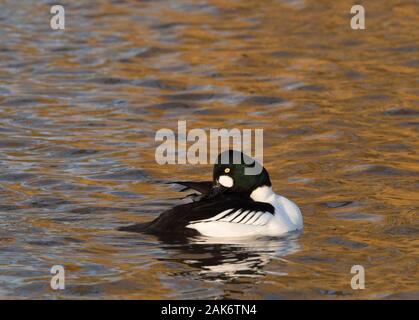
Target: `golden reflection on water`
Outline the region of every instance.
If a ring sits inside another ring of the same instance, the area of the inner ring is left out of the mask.
[[[79,1],[66,3],[66,32],[50,31],[48,2],[1,1],[0,24],[0,234],[0,296],[8,298],[192,298],[418,298],[418,145],[418,13],[416,1],[380,1],[365,4],[367,14],[366,31],[350,30],[350,1],[145,1]],[[276,191],[300,204],[305,220],[305,232],[284,239],[250,244],[203,243],[199,240],[181,244],[168,243],[153,237],[116,232],[117,227],[136,221],[147,221],[178,202],[178,189],[163,182],[186,179],[209,179],[212,166],[158,166],[154,158],[156,130],[167,127],[176,130],[177,120],[187,120],[187,128],[264,128],[264,160]],[[66,267],[67,289],[58,293],[49,289],[49,269],[56,263]],[[350,288],[351,265],[362,264],[366,270],[366,290],[355,291]]]

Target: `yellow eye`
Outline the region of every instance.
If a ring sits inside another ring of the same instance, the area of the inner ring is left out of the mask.
[[[225,168],[224,172],[227,173],[231,172],[230,171],[230,168]]]

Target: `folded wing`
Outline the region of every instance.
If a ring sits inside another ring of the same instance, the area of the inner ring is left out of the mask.
[[[222,194],[209,200],[189,203],[177,206],[164,212],[157,218],[147,224],[136,225],[122,228],[121,230],[127,231],[142,232],[154,234],[166,233],[190,235],[201,231],[194,227],[210,222],[214,222],[231,225],[244,225],[251,226],[262,225],[268,221],[266,220],[274,215],[274,207],[267,203],[258,202],[232,194],[228,195]]]

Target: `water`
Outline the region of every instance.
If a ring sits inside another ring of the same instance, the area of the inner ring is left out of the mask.
[[[51,1],[1,1],[0,32],[0,298],[164,298],[175,299],[200,298],[269,299],[306,298],[418,298],[418,188],[419,62],[418,1],[381,1],[366,4],[366,31],[350,30],[349,1],[192,1],[66,1],[66,31],[52,31],[49,26]],[[179,202],[178,188],[164,182],[184,179],[199,180],[211,178],[211,166],[159,166],[154,159],[156,130],[167,127],[176,130],[176,120],[186,120],[189,128],[264,128],[264,160],[276,191],[300,204],[306,226],[302,234],[293,234],[279,240],[263,239],[253,242],[219,243],[197,238],[187,243],[172,243],[150,236],[118,232],[115,228],[135,222],[148,221]],[[66,291],[51,291],[49,269],[57,263],[66,267]],[[366,270],[366,290],[351,290],[351,266],[361,264]]]

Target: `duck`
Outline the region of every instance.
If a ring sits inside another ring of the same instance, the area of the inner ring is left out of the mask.
[[[267,170],[259,162],[240,151],[230,149],[219,154],[213,168],[213,181],[178,181],[172,182],[183,186],[182,191],[192,190],[191,201],[174,207],[163,212],[155,219],[149,222],[136,224],[119,228],[120,231],[137,232],[164,236],[200,236],[220,238],[266,237],[276,237],[284,235],[290,232],[303,229],[303,219],[300,209],[295,203],[283,196],[277,194],[273,191],[271,181]],[[246,170],[252,167],[260,167],[257,174],[248,174]]]

